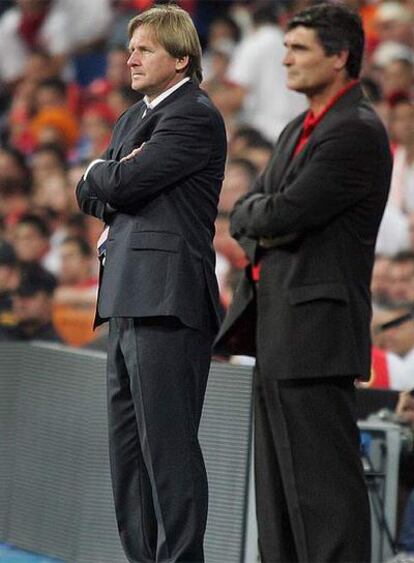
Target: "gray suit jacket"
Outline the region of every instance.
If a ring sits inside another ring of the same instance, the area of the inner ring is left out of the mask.
[[[231,221],[232,234],[244,246],[252,262],[261,257],[261,276],[256,292],[246,270],[216,342],[217,352],[257,355],[261,368],[276,378],[296,378],[347,375],[370,377],[370,285],[376,237],[388,194],[392,166],[388,139],[383,125],[364,97],[360,87],[356,85],[337,101],[313,132],[305,148],[294,157],[293,152],[301,133],[305,113],[292,121],[281,134],[269,165],[253,191],[236,204]],[[258,244],[259,237],[271,237],[275,246],[268,250],[260,251]]]
[[[105,264],[101,271],[96,324],[113,316],[127,317],[176,316],[187,326],[202,329],[208,326],[219,327],[219,303],[215,271],[215,257],[212,244],[218,199],[223,177],[226,154],[226,138],[223,120],[205,93],[189,81],[175,91],[142,119],[146,103],[139,102],[124,113],[117,122],[110,145],[104,157],[106,161],[95,165],[90,171],[86,180],[81,180],[77,188],[78,204],[83,211],[98,217],[110,225]],[[140,153],[132,159],[121,163],[120,159],[145,142]]]

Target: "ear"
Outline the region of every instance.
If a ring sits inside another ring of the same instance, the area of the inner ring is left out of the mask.
[[[182,71],[188,66],[189,62],[189,57],[187,54],[186,56],[176,59],[176,63],[175,67],[178,72]]]
[[[343,50],[338,54],[334,56],[336,57],[334,66],[335,70],[340,71],[344,69],[347,63],[349,55],[349,51],[347,50]]]

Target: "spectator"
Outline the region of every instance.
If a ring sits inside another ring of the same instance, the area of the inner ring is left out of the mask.
[[[413,15],[411,11],[398,1],[387,1],[379,4],[376,11],[375,18],[378,36],[380,42],[387,42],[389,41],[405,45],[411,48],[414,46],[413,21]]]
[[[397,307],[385,307],[380,310],[377,308],[374,312],[372,327],[374,344],[380,348],[395,354],[404,360],[410,378],[408,388],[413,387],[414,369],[414,328],[413,311],[410,304],[402,304]]]
[[[382,89],[385,97],[389,97],[397,93],[406,93],[411,98],[413,91],[413,81],[414,65],[412,60],[408,60],[405,58],[396,58],[387,63],[382,70]]]
[[[39,264],[43,264],[46,256],[49,250],[49,230],[45,221],[36,215],[26,214],[19,219],[14,229],[14,247],[19,261],[25,264],[35,263]]]
[[[66,173],[67,167],[67,161],[65,154],[60,145],[51,143],[49,144],[39,145],[32,154],[30,162],[33,175],[34,182],[37,183],[41,182],[52,176],[60,176]]]
[[[394,153],[394,163],[390,195],[390,201],[404,212],[409,212],[414,211],[414,105],[407,96],[401,96],[393,101],[390,113],[390,133],[396,145]]]
[[[45,49],[53,58],[54,73],[59,73],[64,65],[71,47],[71,29],[67,15],[57,0],[16,0],[16,5],[5,12],[0,20],[0,79],[9,84],[13,85],[22,77],[27,58],[31,50],[41,48]]]
[[[18,217],[27,211],[29,206],[29,198],[31,191],[31,172],[22,153],[13,147],[4,147],[0,149],[0,214],[4,219],[7,226],[14,224]]]
[[[260,8],[253,13],[254,31],[240,43],[230,64],[227,78],[232,85],[221,97],[213,97],[219,107],[225,112],[241,112],[241,119],[249,125],[258,129],[269,141],[274,142],[281,131],[288,122],[306,108],[304,101],[298,94],[292,92],[286,88],[286,71],[283,65],[284,49],[282,31],[278,25],[276,16],[272,9]]]
[[[12,307],[12,293],[16,290],[19,283],[19,268],[16,255],[12,246],[5,241],[0,239],[0,341],[1,339],[1,334],[8,331],[11,327],[15,326],[16,322]]]
[[[106,149],[109,143],[111,137],[113,126],[115,122],[115,116],[110,106],[102,102],[96,102],[85,108],[81,121],[81,129],[82,133],[77,152],[77,158],[81,160],[93,160],[100,157]]]
[[[124,87],[130,88],[130,74],[126,65],[129,55],[128,50],[123,46],[118,45],[111,48],[108,52],[106,58],[107,63],[106,66],[105,76],[96,79],[91,82],[85,92],[87,100],[95,101],[106,102],[109,94],[115,90]]]
[[[258,174],[257,168],[248,160],[241,158],[229,159],[226,165],[225,174],[220,195],[219,204],[219,210],[228,214],[231,212],[234,206],[235,202],[251,188]]]
[[[241,36],[241,31],[235,20],[229,15],[224,14],[212,20],[209,28],[207,42],[207,47],[204,51],[202,60],[203,74],[205,81],[208,83],[217,76],[217,55],[225,56],[227,65],[236,45],[240,42]]]
[[[76,305],[85,305],[93,307],[95,303],[98,279],[96,275],[93,271],[92,256],[92,250],[86,241],[79,237],[68,237],[60,244],[60,257],[59,286],[55,293],[55,302],[60,303]]]
[[[391,259],[385,255],[377,254],[375,258],[372,275],[371,286],[371,290],[372,300],[374,304],[380,306],[389,304],[390,298],[390,277]]]
[[[38,264],[30,264],[22,267],[20,282],[13,296],[13,312],[16,318],[16,326],[9,330],[6,338],[10,340],[44,340],[58,342],[62,342],[54,327],[52,320],[52,303],[53,295],[56,285],[56,280],[53,275],[48,272]]]
[[[402,252],[391,258],[390,274],[389,279],[390,283],[389,288],[390,301],[395,304],[404,303],[414,303],[414,254],[410,252]]]
[[[80,133],[78,120],[67,108],[56,106],[45,108],[39,111],[33,119],[31,123],[31,128],[34,138],[34,143],[35,147],[42,144],[53,143],[59,145],[69,156],[70,150],[74,148],[79,138]]]
[[[69,0],[16,0],[16,6],[9,9],[2,17],[0,21],[0,79],[12,85],[22,77],[27,57],[32,50],[40,47],[51,55],[55,74],[60,74],[65,68],[67,75],[70,71],[65,66],[69,56],[78,50],[92,46],[99,40],[103,38],[111,19],[112,13],[109,0]]]
[[[230,137],[229,150],[229,157],[236,158],[241,158],[250,161],[258,170],[258,172],[262,172],[267,164],[271,156],[273,146],[258,130],[248,126],[240,126],[235,128]]]
[[[242,158],[247,148],[260,144],[264,139],[263,135],[255,128],[247,125],[240,125],[232,131],[229,141],[229,158]]]

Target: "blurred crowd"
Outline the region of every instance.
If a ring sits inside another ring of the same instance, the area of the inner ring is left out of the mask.
[[[129,87],[127,22],[134,14],[151,6],[150,0],[4,0],[0,4],[0,340],[45,339],[77,346],[103,347],[105,333],[91,331],[98,275],[95,245],[102,229],[100,222],[79,212],[74,195],[76,183],[91,160],[103,154],[117,117],[141,97]],[[315,2],[311,0],[178,0],[178,4],[190,12],[197,26],[203,49],[204,88],[225,117],[229,144],[228,158],[216,225],[217,273],[223,306],[227,308],[240,273],[247,263],[241,249],[229,234],[229,215],[236,200],[251,188],[271,157],[273,144],[286,123],[307,108],[305,98],[285,88],[283,28],[293,13]],[[412,311],[414,300],[414,3],[410,0],[346,0],[363,18],[367,41],[361,84],[388,129],[394,156],[394,168],[390,198],[379,234],[373,280],[373,377],[370,385],[404,390],[414,386],[414,321]]]

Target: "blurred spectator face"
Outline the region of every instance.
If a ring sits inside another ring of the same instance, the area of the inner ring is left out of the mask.
[[[389,116],[389,124],[391,137],[396,143],[405,145],[414,139],[414,105],[408,102],[399,102],[391,110]]]
[[[390,274],[391,262],[389,258],[380,256],[382,257],[376,257],[373,269],[371,285],[371,289],[373,301],[380,304],[389,301],[390,281]]]
[[[229,161],[226,166],[225,174],[220,195],[219,204],[219,210],[223,212],[230,213],[232,210],[237,200],[246,193],[251,188],[252,178],[243,167],[237,163],[233,163]]]
[[[104,116],[100,115],[98,111],[87,111],[84,115],[82,119],[82,125],[81,125],[83,134],[89,138],[93,142],[101,143],[102,142],[106,142],[111,134],[112,128],[111,123]]]
[[[410,302],[414,300],[414,262],[410,260],[405,262],[392,262],[389,272],[389,293],[391,301],[395,303]]]
[[[39,262],[47,252],[49,248],[49,240],[34,224],[28,223],[20,223],[15,226],[14,235],[14,246],[18,259],[23,262]]]
[[[412,319],[408,319],[384,330],[378,334],[382,348],[392,352],[403,357],[414,348],[414,323]],[[408,309],[399,309],[391,311],[382,312],[381,316],[375,320],[376,324],[380,319],[380,324],[391,322],[402,317],[408,313]],[[375,324],[374,326],[374,333],[375,331]]]
[[[65,174],[55,174],[44,179],[36,185],[35,193],[33,197],[33,201],[35,205],[41,208],[47,208],[51,209],[59,214],[65,214],[70,208],[70,202],[68,184]]]
[[[412,17],[410,11],[406,9],[403,5],[398,2],[383,2],[379,7],[376,13],[376,27],[380,42],[391,41],[407,45],[412,45],[413,36],[412,25]]]
[[[59,278],[61,283],[67,285],[74,285],[88,279],[91,274],[91,257],[83,254],[78,244],[73,241],[62,243],[60,250],[60,274]]]
[[[38,291],[30,295],[19,295],[17,292],[13,297],[13,311],[19,324],[23,324],[35,322],[36,323],[42,324],[50,321],[51,317],[51,298],[45,291]]]
[[[26,179],[27,173],[26,169],[22,167],[16,158],[11,154],[6,151],[0,149],[0,185],[2,181],[14,180],[12,182],[21,183]]]
[[[106,76],[108,80],[114,88],[130,84],[130,73],[127,66],[127,63],[129,55],[127,50],[116,49],[109,52],[107,58],[107,63]]]
[[[19,271],[16,254],[12,246],[8,243],[0,239],[0,294],[6,292],[12,291],[16,289],[19,282]]]
[[[24,212],[27,208],[29,203],[30,183],[30,177],[28,177],[28,170],[9,152],[0,149],[0,210],[2,215],[6,216],[10,214]]]
[[[5,265],[0,264],[0,293],[11,291],[15,290],[19,282],[19,272],[17,266]]]
[[[44,149],[33,154],[31,162],[31,166],[34,178],[38,181],[43,180],[53,175],[60,175],[65,172],[61,161],[57,154],[52,150]]]
[[[382,74],[382,89],[385,96],[388,96],[393,93],[398,92],[404,92],[408,94],[411,91],[413,82],[413,65],[407,61],[397,60],[393,60],[384,67]]]
[[[258,170],[259,173],[263,172],[270,160],[273,150],[271,147],[263,146],[251,147],[247,147],[242,154],[244,158],[248,160],[254,164]]]
[[[33,53],[28,53],[25,66],[24,76],[24,80],[29,79],[38,82],[53,77],[56,71],[52,63],[52,59],[50,55],[46,53],[38,52],[31,52]]]
[[[50,86],[40,86],[37,90],[35,95],[36,101],[36,107],[38,111],[48,107],[52,107],[64,105],[66,104],[66,97],[62,95],[61,91]]]
[[[208,40],[208,44],[209,48],[213,48],[217,45],[224,41],[232,41],[236,42],[238,39],[237,35],[235,35],[235,27],[233,26],[225,19],[218,18],[212,22],[209,28]]]

